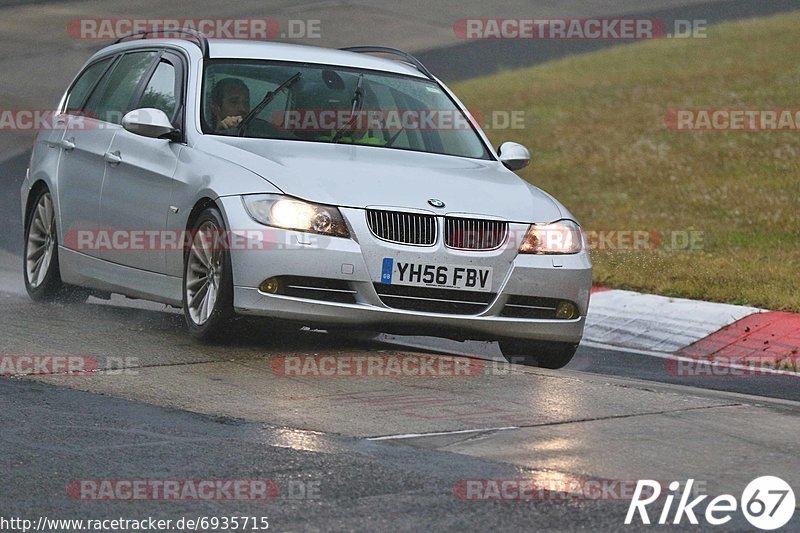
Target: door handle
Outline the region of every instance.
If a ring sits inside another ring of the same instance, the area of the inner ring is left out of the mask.
[[[68,152],[69,152],[75,149],[74,137],[71,138],[62,140],[59,144],[61,148]]]
[[[122,161],[122,159],[120,151],[113,152],[106,152],[104,155],[104,160],[109,164],[113,166],[119,165]]]

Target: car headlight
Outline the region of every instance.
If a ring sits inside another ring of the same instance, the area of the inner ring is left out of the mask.
[[[348,238],[350,235],[345,222],[338,208],[330,206],[315,204],[280,195],[261,194],[242,196],[244,206],[251,218],[260,223],[265,225],[287,229]]]
[[[578,224],[570,220],[563,220],[549,224],[531,224],[519,249],[519,253],[536,254],[576,254],[583,248],[583,232]]]

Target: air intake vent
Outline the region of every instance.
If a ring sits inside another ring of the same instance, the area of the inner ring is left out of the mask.
[[[375,283],[374,285],[377,293],[383,303],[392,308],[432,313],[466,315],[477,314],[485,310],[496,297],[495,293],[476,292],[447,289],[424,288]]]

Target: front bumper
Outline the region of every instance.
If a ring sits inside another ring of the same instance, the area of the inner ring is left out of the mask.
[[[459,339],[486,339],[513,338],[578,343],[582,336],[591,288],[591,262],[587,252],[564,256],[518,255],[515,243],[495,251],[471,252],[448,249],[440,244],[428,248],[392,244],[373,237],[366,224],[364,211],[359,209],[341,209],[353,233],[353,239],[333,238],[264,227],[252,221],[243,208],[240,196],[220,198],[228,228],[249,243],[231,253],[234,285],[234,309],[240,314],[266,316],[318,325],[333,325],[390,331],[429,333]],[[492,292],[494,296],[488,305],[476,314],[445,314],[392,308],[383,302],[374,285],[380,282],[382,257],[443,264],[472,264],[493,267]],[[334,302],[261,292],[258,287],[264,280],[276,276],[298,276],[346,282],[354,292],[354,303]],[[500,316],[511,296],[527,296],[570,301],[577,305],[579,317],[572,319],[537,319]],[[511,234],[524,234],[527,224],[510,224]],[[255,234],[260,243],[250,242]]]

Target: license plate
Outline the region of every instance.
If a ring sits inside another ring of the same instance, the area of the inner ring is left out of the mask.
[[[399,261],[392,258],[383,258],[381,283],[385,284],[414,286],[487,292],[491,291],[492,275],[492,268],[445,264],[435,264]]]

